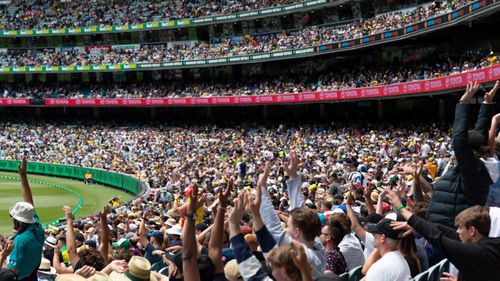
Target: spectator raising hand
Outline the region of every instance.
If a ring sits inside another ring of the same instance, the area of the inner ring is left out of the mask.
[[[234,207],[230,216],[229,217],[229,223],[230,237],[232,237],[240,233],[240,223],[246,211],[246,207],[249,201],[247,193],[242,192],[238,196],[234,201]]]
[[[500,80],[497,80],[493,87],[490,91],[485,93],[484,98],[485,103],[492,103],[498,89],[499,89],[500,85]]]
[[[292,180],[298,177],[297,171],[299,162],[297,154],[295,151],[291,151],[290,153],[288,162],[285,162],[284,168],[288,175],[290,179],[291,180]]]
[[[215,265],[215,274],[223,274],[224,270],[224,264],[222,261],[222,245],[223,239],[224,219],[226,214],[227,208],[228,200],[234,187],[234,183],[233,179],[229,179],[225,189],[222,188],[219,190],[218,197],[219,206],[217,206],[217,210],[212,230],[211,236],[209,242],[209,256],[212,261]]]
[[[301,273],[301,280],[304,281],[312,281],[311,268],[311,267],[308,261],[303,246],[298,242],[293,240],[292,245],[293,245],[292,252],[292,256],[293,262],[298,269],[299,267],[299,269]]]
[[[27,168],[28,164],[26,158],[23,158],[21,165],[17,166],[21,182],[23,201],[17,203],[9,209],[9,213],[12,218],[14,231],[17,232],[13,240],[14,246],[9,256],[6,266],[19,271],[19,279],[29,278],[36,275],[41,256],[43,252],[44,232],[39,218],[35,210],[33,198],[27,175]]]
[[[183,230],[182,235],[183,248],[182,249],[183,267],[184,279],[187,280],[199,281],[200,279],[199,270],[197,260],[197,245],[195,231],[196,210],[197,210],[200,204],[198,192],[198,187],[195,183],[191,187],[191,193],[189,197],[189,201],[187,205],[187,212]],[[202,195],[200,198],[204,196]]]
[[[459,102],[463,104],[468,104],[475,93],[479,90],[480,86],[480,84],[475,81],[473,82],[469,82],[466,86],[466,90],[465,92],[460,99]]]

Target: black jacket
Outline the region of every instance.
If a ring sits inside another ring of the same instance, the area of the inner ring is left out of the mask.
[[[468,243],[462,243],[459,239],[456,231],[443,225],[430,223],[415,215],[414,215],[407,221],[414,229],[435,247],[439,249],[442,254],[459,270],[458,281],[465,281],[488,280],[500,280],[500,238],[486,238],[478,242]]]
[[[488,172],[481,160],[475,156],[471,148],[468,143],[468,132],[467,128],[469,120],[469,106],[465,104],[456,104],[455,117],[453,128],[453,137],[452,142],[457,164],[452,168],[440,179],[435,183],[433,193],[427,214],[427,220],[431,222],[441,223],[450,227],[454,227],[454,218],[462,211],[470,206],[479,205],[485,205],[489,189],[492,182]],[[488,140],[488,130],[494,110],[494,104],[482,104],[480,110],[475,130],[481,132]]]

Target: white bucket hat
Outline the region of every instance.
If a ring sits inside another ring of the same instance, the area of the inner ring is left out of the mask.
[[[14,206],[9,209],[9,213],[12,217],[18,221],[29,224],[31,224],[35,223],[34,216],[34,208],[32,204],[25,202],[17,202]]]
[[[172,235],[177,235],[181,236],[182,234],[182,227],[178,224],[175,225],[170,228],[166,230],[166,233]]]
[[[176,220],[172,218],[170,218],[166,221],[166,225],[170,226],[171,227],[172,227],[177,224]]]

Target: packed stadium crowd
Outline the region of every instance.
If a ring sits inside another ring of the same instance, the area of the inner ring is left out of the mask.
[[[415,9],[399,12],[395,12],[349,24],[332,28],[316,27],[307,27],[295,33],[284,32],[273,34],[257,36],[242,36],[242,40],[223,39],[220,43],[216,44],[208,42],[198,41],[192,46],[181,44],[170,46],[166,44],[158,45],[144,45],[137,49],[123,49],[87,48],[74,50],[52,51],[34,49],[22,50],[11,50],[0,54],[0,67],[37,66],[69,66],[115,64],[172,62],[254,54],[311,47],[329,43],[359,38],[365,36],[398,28],[441,14],[449,12],[455,8],[471,2],[470,0],[462,0],[458,1],[446,1],[419,6]]]
[[[131,82],[110,84],[100,83],[93,86],[75,83],[71,84],[25,85],[21,84],[7,85],[0,85],[0,96],[5,98],[9,97],[68,98],[149,98],[172,97],[202,97],[225,96],[270,95],[288,93],[298,93],[312,91],[322,91],[379,86],[441,77],[484,68],[499,63],[498,58],[494,52],[486,49],[474,49],[444,56],[435,56],[422,58],[397,65],[360,66],[355,64],[340,65],[325,65],[325,59],[317,59],[295,64],[293,68],[286,68],[273,75],[263,75],[224,82],[215,80],[190,82],[184,81],[131,83]]]
[[[55,28],[69,28],[114,25],[136,24],[157,21],[183,19],[235,13],[290,4],[298,1],[295,0],[273,0],[257,1],[253,0],[235,1],[219,1],[215,2],[203,0],[185,1],[153,1],[149,0],[131,1],[66,1],[56,2],[48,0],[31,0],[27,1],[13,1],[1,8],[0,21],[0,29],[7,30]]]
[[[97,280],[339,280],[339,275],[358,268],[368,281],[408,280],[446,258],[456,268],[444,274],[446,280],[473,280],[486,280],[499,274],[500,237],[500,218],[498,178],[498,128],[500,114],[494,115],[494,97],[500,85],[499,81],[485,94],[474,130],[468,131],[470,100],[481,89],[478,83],[470,83],[456,107],[453,130],[444,124],[379,124],[333,123],[328,126],[299,125],[270,127],[239,125],[234,127],[145,125],[141,126],[29,124],[3,123],[0,133],[0,152],[3,159],[25,159],[19,167],[23,199],[9,210],[16,232],[13,239],[1,239],[0,265],[6,263],[0,274],[17,275],[21,280]],[[73,217],[71,206],[64,206],[66,226],[42,228],[29,185],[26,160],[94,167],[134,175],[150,183],[151,192],[123,205],[115,198],[97,216],[79,219]]]

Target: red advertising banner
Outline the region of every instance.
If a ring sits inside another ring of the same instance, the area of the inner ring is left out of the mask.
[[[229,105],[276,104],[297,103],[366,99],[387,97],[405,95],[414,95],[426,93],[443,91],[449,89],[464,87],[468,82],[475,81],[482,83],[500,79],[500,64],[479,70],[427,80],[396,84],[376,87],[316,92],[290,93],[275,95],[245,96],[214,97],[198,98],[170,98],[130,99],[95,99],[91,98],[79,99],[45,99],[45,106],[72,106],[93,107],[98,106],[111,107],[115,106],[124,107],[143,107],[166,106],[196,106]],[[26,98],[26,104],[30,104]],[[3,99],[1,104],[4,104]]]
[[[29,105],[29,99],[27,98],[1,98],[0,101],[0,106],[22,106]]]

